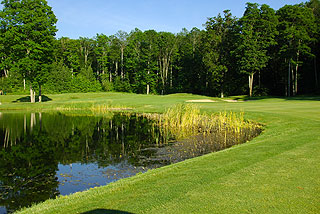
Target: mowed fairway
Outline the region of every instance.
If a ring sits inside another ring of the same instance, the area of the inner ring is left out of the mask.
[[[183,103],[188,100],[207,99],[212,99],[218,102],[206,103],[197,103],[203,112],[212,113],[222,111],[244,111],[246,118],[265,124],[264,133],[252,141],[220,152],[210,154],[158,169],[110,184],[106,186],[44,202],[29,209],[25,209],[20,213],[109,213],[113,210],[135,213],[320,213],[320,97],[299,97],[291,99],[279,98],[268,98],[244,102],[228,102],[215,98],[185,94],[178,94],[163,96],[126,94],[116,93],[96,93],[92,94],[81,94],[47,95],[51,100],[42,104],[11,103],[20,96],[0,96],[0,109],[7,109],[52,110],[63,107],[84,108],[89,109],[90,105],[104,105],[129,107],[138,112],[163,112],[166,108],[178,103]]]

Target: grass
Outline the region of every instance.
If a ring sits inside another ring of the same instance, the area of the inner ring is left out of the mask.
[[[215,143],[225,144],[227,147],[227,138],[233,141],[231,145],[238,143],[246,136],[251,139],[260,133],[262,129],[261,125],[244,119],[244,115],[243,112],[238,113],[228,112],[221,112],[218,114],[201,114],[199,106],[192,104],[178,104],[169,108],[162,114],[145,114],[145,116],[156,121],[157,126],[161,127],[162,135],[165,136],[171,136],[176,140],[182,140],[193,136],[198,138],[212,138],[212,140],[219,140]],[[223,139],[213,138],[213,136],[221,136]]]
[[[245,112],[245,118],[265,124],[264,133],[248,143],[239,145],[226,150],[191,159],[172,165],[154,170],[101,187],[48,201],[34,206],[29,209],[24,209],[19,213],[106,213],[112,210],[125,211],[131,213],[319,213],[320,207],[320,106],[319,97],[296,97],[291,99],[267,97],[246,102],[239,102],[231,103],[216,99],[219,102],[198,104],[202,113],[214,113],[228,111]],[[0,96],[0,110],[54,110],[60,106],[88,109],[93,105],[119,106],[130,108],[137,112],[162,112],[174,105],[189,100],[213,98],[187,94],[180,94],[161,96],[112,93],[95,93],[93,94],[80,94],[48,95],[52,100],[41,104],[11,103],[21,97],[15,95],[5,96]],[[244,99],[242,96],[233,99]]]

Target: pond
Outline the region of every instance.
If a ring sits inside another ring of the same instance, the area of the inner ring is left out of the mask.
[[[222,149],[228,146],[217,143],[217,137],[209,136],[197,136],[189,139],[176,142],[170,133],[162,131],[156,122],[141,115],[122,113],[111,113],[102,117],[77,115],[58,113],[0,113],[0,214],[13,212],[21,208],[61,195],[66,195],[110,183],[152,169]],[[240,141],[244,142],[260,133],[249,135],[244,135]]]

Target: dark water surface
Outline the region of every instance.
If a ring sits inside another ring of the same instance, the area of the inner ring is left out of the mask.
[[[111,182],[134,175],[147,170],[165,165],[168,161],[151,158],[155,152],[154,148],[160,148],[168,141],[160,135],[159,130],[152,121],[140,116],[117,113],[102,117],[65,115],[57,113],[0,113],[0,213],[12,212],[20,208],[61,195],[66,195],[98,186],[105,185]]]
[[[13,212],[21,208],[53,198],[59,195],[66,195],[99,186],[152,169],[198,156],[246,142],[259,134],[261,130],[244,130],[235,138],[231,131],[226,139],[227,133],[213,133],[209,135],[198,135],[175,143],[171,135],[159,129],[155,122],[139,115],[120,113],[109,114],[102,117],[65,114],[59,113],[0,113],[0,214]]]

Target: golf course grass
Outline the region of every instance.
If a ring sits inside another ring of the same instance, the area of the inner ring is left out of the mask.
[[[127,94],[123,93],[90,93],[80,94],[46,95],[50,101],[32,104],[18,101],[24,96],[14,95],[0,96],[0,111],[11,110],[49,111],[54,110],[81,110],[94,113],[97,106],[120,110],[124,109],[137,112],[163,112],[170,106],[192,100],[211,100],[216,102],[196,102],[202,112],[211,113],[226,111],[244,112],[246,118],[264,124],[264,130],[262,134],[250,142],[222,151],[191,159],[176,164],[153,170],[104,186],[77,193],[69,196],[61,196],[54,200],[50,200],[23,210],[17,213],[320,213],[320,97],[264,98],[241,102],[241,97],[235,97],[224,100],[216,98],[187,94],[176,94],[163,96]],[[239,102],[231,102],[230,99],[239,99]]]

